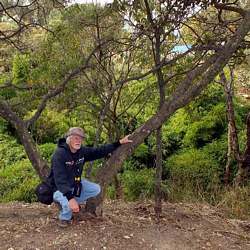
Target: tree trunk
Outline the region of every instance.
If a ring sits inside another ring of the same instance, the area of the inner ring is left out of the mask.
[[[238,164],[238,170],[240,167],[240,162],[239,160],[240,156],[238,139],[238,135],[235,121],[235,117],[233,101],[233,88],[232,84],[233,80],[233,76],[231,73],[231,79],[227,80],[223,70],[220,74],[220,78],[221,82],[223,85],[226,98],[227,115],[228,123],[228,147],[227,160],[224,177],[225,184],[229,184],[230,172],[230,168],[234,157],[237,160]]]
[[[250,167],[250,113],[248,113],[246,124],[247,128],[247,136],[246,147],[244,153],[241,157],[241,161],[239,165],[239,167],[236,178],[235,179],[235,185],[238,186],[244,183],[245,179],[248,179],[249,175]]]
[[[36,171],[41,179],[42,179],[48,175],[49,169],[48,165],[47,164],[42,158],[37,149],[36,145],[23,120],[20,119],[10,108],[8,104],[4,101],[0,101],[0,116],[2,117],[13,125],[16,129],[18,135],[27,155],[33,166]]]
[[[123,199],[123,190],[122,185],[120,179],[119,180],[117,173],[114,178],[115,194],[115,198],[118,199]]]
[[[223,84],[226,95],[227,108],[228,126],[229,139],[228,140],[228,156],[225,175],[225,180],[229,180],[229,173],[230,165],[232,161],[232,150],[234,156],[237,161],[238,169],[234,182],[236,186],[242,185],[248,176],[248,172],[250,168],[249,166],[250,150],[250,112],[248,115],[246,123],[247,129],[247,139],[246,148],[243,156],[240,152],[239,148],[238,135],[235,120],[234,108],[233,103],[233,94],[232,79],[231,75],[231,80],[227,80],[223,71],[220,73],[220,78]]]
[[[231,173],[230,169],[233,159],[233,154],[231,144],[232,137],[231,134],[231,130],[230,123],[228,123],[228,146],[227,159],[226,168],[225,166],[224,181],[225,185],[228,185],[229,183]]]
[[[162,191],[161,187],[162,179],[162,128],[161,126],[157,129],[156,134],[156,141],[157,145],[156,150],[156,169],[155,190],[155,210],[156,216],[159,220],[162,209]],[[160,110],[165,100],[165,88],[163,75],[161,69],[160,69],[155,73],[157,73],[157,77],[159,92],[160,97],[159,106],[159,110]],[[156,65],[160,64],[160,36],[159,34],[156,38]]]

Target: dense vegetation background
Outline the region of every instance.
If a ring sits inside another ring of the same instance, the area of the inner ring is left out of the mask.
[[[96,145],[114,141],[124,135],[131,133],[148,119],[157,111],[160,99],[157,82],[157,72],[140,79],[134,79],[131,84],[123,83],[123,77],[150,69],[153,64],[154,52],[150,50],[150,42],[145,35],[134,37],[134,45],[127,41],[131,38],[130,22],[124,23],[121,6],[116,6],[120,12],[114,10],[109,6],[98,6],[90,4],[73,5],[64,9],[50,9],[46,15],[50,33],[43,29],[32,29],[23,34],[22,41],[27,47],[15,49],[8,43],[1,47],[0,84],[0,95],[2,99],[9,102],[22,119],[28,120],[35,114],[39,99],[52,89],[60,85],[64,76],[79,66],[79,62],[88,61],[88,55],[98,48],[84,73],[71,79],[64,91],[50,101],[37,120],[29,129],[43,159],[49,162],[55,148],[57,140],[62,137],[69,127],[80,126],[84,128],[87,134],[86,145]],[[225,167],[227,162],[228,140],[227,102],[224,89],[218,77],[200,95],[184,107],[177,110],[162,126],[162,175],[161,190],[163,198],[168,201],[207,202],[224,208],[236,216],[250,216],[249,205],[250,184],[248,180],[241,187],[234,187],[234,181],[238,170],[236,158],[230,165],[230,180],[225,184]],[[27,155],[12,123],[0,117],[0,202],[15,201],[35,202],[34,188],[40,180]],[[154,197],[157,142],[155,131],[134,150],[134,152],[124,163],[122,168],[107,190],[107,196],[112,199],[119,198],[130,200],[150,198]],[[248,48],[243,48],[240,55],[232,60],[230,65],[233,70],[233,86],[234,90],[233,101],[240,149],[242,153],[246,145],[246,119],[250,106],[248,98],[250,81]],[[199,54],[182,59],[172,68],[165,67],[162,72],[167,75],[174,73],[175,77],[165,90],[166,97],[171,96],[178,82],[185,76],[183,72],[191,68]],[[191,32],[182,27],[182,35],[187,44],[180,48],[174,43],[169,42],[160,53],[172,56],[168,53],[185,53],[193,39]],[[212,40],[216,34],[209,34],[209,25],[201,24],[185,19],[186,23],[207,31],[199,33],[202,39]],[[137,6],[137,11],[130,13],[133,18],[147,26],[142,10]],[[86,165],[92,167],[91,178],[95,178],[95,173],[103,166],[103,160]],[[212,9],[206,8],[200,15],[211,21],[216,14]],[[13,23],[2,18],[0,22],[2,29],[8,29]],[[168,40],[174,42],[174,36],[180,37],[173,32],[169,36]],[[149,28],[141,28],[141,32],[151,32]],[[12,86],[4,87],[10,78]],[[231,75],[228,67],[225,71],[226,76]],[[123,7],[129,9],[124,2]]]

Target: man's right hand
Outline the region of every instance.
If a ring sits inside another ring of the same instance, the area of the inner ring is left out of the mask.
[[[72,211],[76,213],[80,211],[79,206],[79,205],[75,199],[73,198],[69,200],[69,207],[70,207]]]

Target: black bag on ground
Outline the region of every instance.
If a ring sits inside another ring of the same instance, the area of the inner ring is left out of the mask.
[[[44,204],[48,205],[52,204],[53,200],[53,190],[49,184],[44,181],[43,181],[36,187],[35,192],[37,196],[39,202],[43,203]]]

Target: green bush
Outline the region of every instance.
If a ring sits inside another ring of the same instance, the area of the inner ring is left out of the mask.
[[[17,143],[16,139],[8,135],[5,135],[0,133],[0,169],[3,168],[7,167],[23,159],[25,159],[27,158],[25,152],[23,148],[24,147]]]
[[[13,59],[13,66],[12,70],[13,76],[13,83],[18,85],[26,83],[28,79],[30,70],[30,59],[28,55],[16,54]]]
[[[39,151],[44,159],[48,161],[50,161],[53,153],[54,152],[56,148],[56,144],[50,143],[46,143],[39,146]]]
[[[189,127],[183,139],[183,144],[187,147],[194,147],[198,148],[202,147],[206,144],[211,142],[215,139],[220,138],[221,134],[223,134],[227,125],[226,123],[225,108],[225,104],[223,103],[219,103],[210,110],[206,115],[200,116],[200,117],[197,121],[193,121],[193,122],[189,124]]]
[[[37,198],[35,194],[35,189],[39,182],[39,179],[37,178],[33,178],[31,179],[26,179],[16,187],[10,192],[6,193],[4,197],[3,201],[20,201],[29,202],[29,203],[37,201]]]
[[[121,176],[122,185],[124,189],[125,200],[126,199],[131,201],[141,198],[151,197],[154,191],[154,169],[141,169],[143,170],[134,171],[128,170],[124,172]]]
[[[35,125],[32,131],[33,136],[36,142],[40,144],[47,143],[55,143],[60,137],[64,136],[65,132],[69,129],[68,121],[64,112],[60,112],[60,113],[53,110],[46,109],[41,115]],[[26,117],[26,119],[27,119],[33,115],[34,111],[29,113]]]
[[[20,200],[28,202],[35,200],[34,192],[34,186],[38,183],[39,179],[29,161],[26,159],[9,166],[8,168],[4,168],[0,169],[0,202],[15,200]]]
[[[189,149],[181,152],[170,157],[165,163],[164,171],[169,172],[170,178],[168,185],[171,187],[171,191],[172,199],[176,200],[189,199],[193,197],[198,198],[202,198],[214,199],[209,195],[216,191],[220,183],[219,176],[219,166],[217,161],[213,159],[210,155],[206,154],[201,150],[195,149]]]

